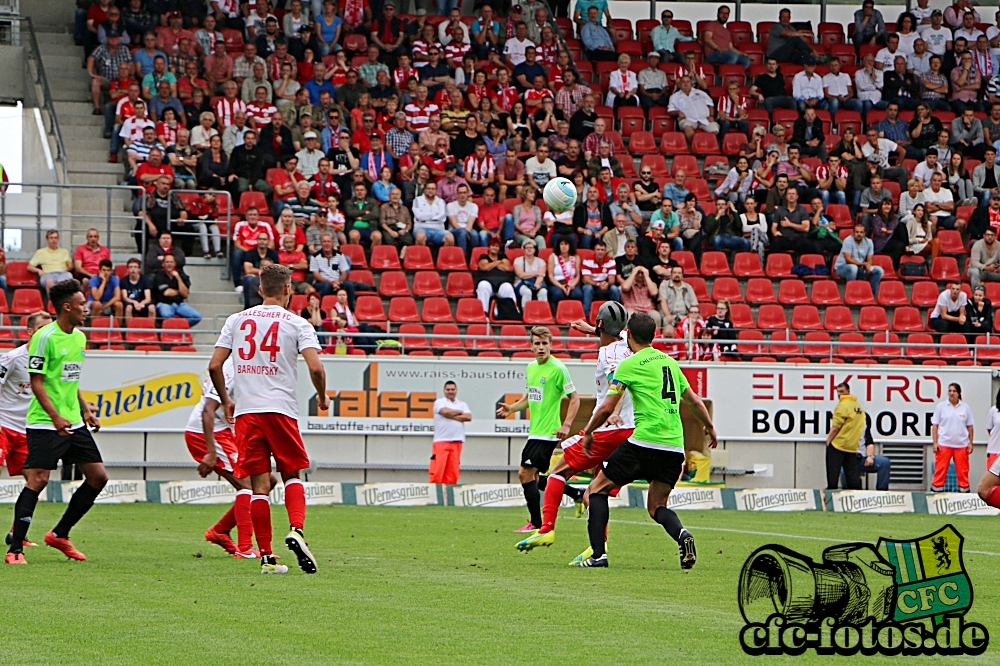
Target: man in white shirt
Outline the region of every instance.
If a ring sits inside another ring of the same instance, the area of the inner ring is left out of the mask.
[[[470,247],[485,246],[487,242],[480,242],[479,233],[473,228],[478,216],[478,206],[469,199],[470,191],[468,185],[460,184],[457,189],[457,200],[447,204],[446,209],[449,231],[455,238],[455,243],[468,256],[470,251]],[[488,242],[488,231],[484,240]]]
[[[414,223],[415,241],[416,245],[455,245],[455,236],[445,230],[445,223],[447,219],[446,205],[443,199],[437,197],[437,184],[432,181],[426,184],[423,195],[414,199],[412,210]]]
[[[951,190],[942,186],[944,175],[940,173],[935,173],[931,175],[930,187],[924,190],[925,206],[927,213],[935,218],[938,229],[944,229],[964,231],[967,221],[962,219],[955,219],[955,204]]]
[[[1000,58],[1000,10],[995,15],[995,24],[987,28],[985,33],[990,45],[990,51],[994,56],[996,58]]]
[[[719,125],[711,119],[714,109],[712,100],[705,92],[693,89],[692,81],[690,76],[686,75],[677,80],[678,88],[670,97],[668,108],[668,113],[678,120],[678,125],[690,144],[696,128],[714,134],[719,134]]]
[[[453,485],[458,483],[462,448],[465,441],[465,423],[472,420],[471,410],[466,403],[457,399],[457,384],[449,380],[444,385],[444,397],[436,399],[433,408],[434,431],[429,469],[429,483]]]
[[[952,39],[952,35],[951,31],[943,26],[943,15],[940,9],[934,9],[931,15],[931,25],[925,25],[919,31],[922,38],[926,43],[927,50],[931,53],[943,57],[947,50]]]
[[[965,37],[969,44],[975,44],[978,36],[984,34],[980,29],[975,26],[976,22],[974,13],[968,10],[963,16],[963,21],[961,26],[953,31],[953,41],[960,37]]]
[[[886,46],[878,51],[875,56],[875,68],[885,71],[892,71],[894,60],[897,55],[905,55],[898,51],[899,37],[894,33],[890,33],[887,39]]]
[[[897,163],[901,164],[905,158],[905,150],[896,143],[888,139],[879,137],[878,129],[873,125],[868,128],[867,135],[867,142],[862,147],[863,156],[867,159],[874,156],[882,170],[883,179],[894,180],[900,183],[901,190],[905,190],[908,177],[908,170],[904,167],[889,167],[889,157],[892,152],[897,154]]]
[[[922,181],[924,189],[929,187],[931,182],[931,176],[936,173],[944,174],[941,166],[937,163],[938,157],[937,149],[931,146],[928,150],[924,161],[921,162],[914,168],[913,177]]]
[[[525,174],[528,184],[535,188],[536,192],[540,195],[548,181],[557,176],[557,169],[554,161],[549,158],[549,147],[547,143],[539,142],[536,152],[536,155],[528,159],[525,164]]]
[[[792,95],[796,102],[800,114],[804,112],[806,108],[827,109],[822,78],[815,73],[816,60],[810,57],[803,62],[804,71],[797,73],[793,78],[793,91]]]
[[[863,109],[860,101],[853,96],[853,81],[849,75],[841,71],[841,64],[838,58],[832,58],[829,64],[830,71],[821,79],[828,112],[835,118],[837,112],[841,107],[859,112]]]
[[[506,41],[504,47],[504,53],[508,63],[513,67],[517,66],[525,61],[525,51],[530,46],[536,45],[527,38],[527,26],[523,23],[519,23],[516,28],[515,37]]]

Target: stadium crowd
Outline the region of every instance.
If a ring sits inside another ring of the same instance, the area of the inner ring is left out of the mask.
[[[274,261],[292,267],[303,313],[320,326],[368,326],[357,300],[377,285],[370,274],[354,279],[378,255],[409,268],[460,254],[472,275],[472,287],[456,294],[477,299],[491,320],[518,321],[544,301],[553,316],[572,311],[588,318],[595,303],[611,299],[655,317],[664,337],[715,340],[701,348],[708,359],[736,352],[731,303],[723,297],[712,308],[685,277],[720,259],[735,271],[748,260],[772,278],[776,255],[786,255],[796,277],[868,282],[875,300],[891,277],[955,282],[964,299],[986,306],[989,318],[965,316],[966,303],[935,304],[930,330],[968,335],[993,332],[988,282],[1000,280],[1000,253],[995,242],[1000,222],[1000,22],[985,25],[968,0],[938,10],[924,0],[891,23],[867,0],[848,26],[794,22],[787,8],[754,29],[720,5],[715,20],[690,23],[663,9],[659,22],[612,19],[606,0],[476,4],[476,16],[464,16],[451,0],[406,16],[392,0],[291,0],[244,2],[233,0],[97,0],[77,10],[77,36],[85,50],[95,115],[104,115],[110,162],[122,162],[127,182],[146,187],[145,220],[137,198],[136,247],[155,247],[171,231],[186,255],[229,256],[235,287],[251,306],[260,267]],[[545,183],[558,175],[572,180],[579,194],[576,209],[553,215],[540,199]],[[967,271],[935,271],[939,259],[969,255]],[[224,228],[229,197],[212,195],[224,189],[232,199],[233,227]],[[961,291],[965,275],[975,291]]]

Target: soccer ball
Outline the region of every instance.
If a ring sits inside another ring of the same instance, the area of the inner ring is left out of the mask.
[[[543,190],[543,199],[549,210],[556,214],[568,211],[574,207],[577,201],[577,191],[575,185],[568,179],[562,177],[558,177],[548,181]]]

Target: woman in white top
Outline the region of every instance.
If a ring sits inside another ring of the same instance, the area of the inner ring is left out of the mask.
[[[210,140],[212,136],[218,135],[218,131],[215,128],[216,118],[214,113],[210,111],[203,111],[199,117],[199,124],[191,130],[190,141],[191,146],[198,151],[202,152],[209,149],[210,145]]]
[[[758,203],[755,197],[749,196],[744,200],[745,212],[739,216],[742,226],[743,237],[750,241],[751,251],[758,253],[762,267],[765,262],[765,254],[769,244],[768,235],[768,227],[766,217],[763,213],[758,212]]]
[[[907,182],[907,191],[900,194],[899,207],[898,211],[901,221],[905,223],[912,219],[912,210],[918,204],[924,203],[923,191],[923,184],[920,179],[912,178]]]
[[[969,492],[969,456],[973,450],[974,420],[970,407],[961,400],[961,385],[952,382],[948,387],[948,399],[938,404],[932,417],[932,445],[935,456],[934,465],[934,473],[931,483],[931,492],[943,492],[951,461],[955,464],[958,488],[960,492]]]
[[[748,159],[741,155],[737,160],[736,166],[729,171],[725,179],[715,190],[715,197],[725,197],[730,202],[742,204],[745,200],[749,192],[754,179],[754,175],[750,168]]]
[[[619,69],[614,71],[610,74],[609,91],[606,97],[606,105],[616,108],[623,106],[637,106],[640,102],[637,94],[638,86],[636,74],[629,70],[630,58],[627,54],[621,54],[618,59]]]
[[[553,253],[548,260],[547,272],[549,281],[549,300],[554,312],[560,300],[569,299],[583,301],[583,293],[580,286],[581,276],[581,264],[580,259],[576,252],[576,243],[573,237],[561,236]]]
[[[909,242],[907,253],[918,255],[929,255],[934,259],[940,254],[940,240],[933,237],[934,231],[934,225],[927,214],[923,202],[918,202],[911,210],[906,225]]]
[[[917,30],[917,22],[911,13],[905,12],[899,16],[897,23],[897,34],[899,38],[897,52],[907,57],[914,53],[914,42],[921,38]]]
[[[537,247],[534,239],[526,239],[522,246],[524,254],[514,260],[513,267],[517,280],[515,288],[521,299],[522,310],[533,297],[544,302],[548,300],[548,293],[544,285],[546,276],[546,263],[537,256]]]

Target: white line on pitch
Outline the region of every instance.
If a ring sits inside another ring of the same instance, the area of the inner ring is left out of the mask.
[[[829,542],[844,542],[844,539],[800,535],[743,530],[728,528],[709,527],[690,525],[692,529],[760,536],[770,537]],[[651,522],[625,521],[623,520],[610,520],[613,523],[648,526],[656,524]],[[967,553],[995,557],[1000,557],[1000,553],[986,551],[970,550],[966,550]]]

